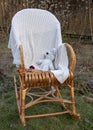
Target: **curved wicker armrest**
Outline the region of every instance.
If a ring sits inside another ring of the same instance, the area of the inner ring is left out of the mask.
[[[69,49],[70,53],[70,58],[69,63],[70,61],[69,66],[70,71],[74,73],[75,68],[76,64],[76,56],[74,51],[71,45],[67,43],[65,43],[66,47]]]
[[[20,45],[19,48],[20,53],[21,65],[21,69],[25,70],[24,60],[23,51],[22,45]]]

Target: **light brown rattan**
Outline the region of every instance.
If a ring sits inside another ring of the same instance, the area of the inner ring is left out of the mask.
[[[17,87],[17,81],[15,75],[14,78],[15,90],[17,103],[20,117],[21,120],[23,125],[25,126],[26,124],[26,119],[29,118],[34,118],[48,116],[59,115],[69,113],[69,114],[79,118],[80,116],[80,115],[76,113],[75,105],[74,94],[74,89],[73,76],[76,63],[76,57],[73,49],[70,44],[66,43],[66,47],[70,50],[70,59],[69,72],[69,76],[66,81],[62,84],[61,85],[55,77],[53,73],[49,71],[42,71],[34,69],[32,69],[28,71],[25,70],[24,63],[24,58],[23,54],[22,45],[20,45],[20,52],[21,62],[21,66],[19,70],[20,87]],[[25,114],[25,110],[30,107],[39,103],[43,103],[41,102],[59,102],[63,106],[64,110],[63,112],[59,112],[51,113],[47,114],[33,115],[26,116]],[[69,100],[63,99],[60,92],[59,87],[61,86],[64,85],[68,87],[69,90],[70,88],[70,95],[71,99]],[[41,93],[34,93],[28,91],[31,89],[38,89],[36,88],[41,88]],[[26,99],[27,95],[28,96],[32,99],[32,97],[36,96],[38,98],[34,98],[36,99],[30,101],[29,103],[25,103]],[[51,87],[52,86],[54,87],[54,91],[53,89],[50,89],[50,91],[45,91],[45,88]],[[68,106],[72,106],[72,110],[68,109],[68,107],[66,107],[65,103],[68,104],[70,105]],[[50,96],[51,95],[53,96]]]

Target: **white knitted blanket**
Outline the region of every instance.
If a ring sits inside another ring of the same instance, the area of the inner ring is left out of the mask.
[[[15,14],[15,15],[12,20],[10,35],[8,46],[12,51],[13,59],[13,63],[17,65],[21,64],[19,50],[19,45],[21,45],[22,43],[24,58],[25,68],[30,68],[28,67],[32,65],[35,66],[37,69],[36,63],[39,59],[43,58],[43,54],[53,48],[58,48],[58,50],[55,59],[55,68],[60,70],[54,70],[53,72],[58,80],[62,83],[67,79],[69,73],[68,66],[68,59],[65,46],[62,43],[61,31],[59,22],[54,15],[49,12],[45,10],[37,9],[24,9]],[[58,63],[60,67],[60,68],[57,67]]]

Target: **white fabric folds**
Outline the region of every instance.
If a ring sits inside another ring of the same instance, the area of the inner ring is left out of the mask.
[[[54,64],[55,68],[56,69],[50,72],[53,72],[56,77],[57,78],[59,82],[63,83],[67,78],[69,74],[68,63],[68,58],[66,49],[65,44],[62,44],[58,46],[56,55]]]
[[[53,72],[58,80],[62,83],[67,79],[69,73],[68,66],[68,60],[66,52],[66,48],[65,47],[63,43],[62,45],[62,40],[61,33],[60,24],[59,22],[54,15],[49,12],[45,10],[37,9],[31,9],[27,8],[29,9],[24,9],[15,14],[12,20],[10,35],[8,46],[12,51],[13,59],[13,63],[17,65],[20,65],[21,63],[20,59],[19,46],[20,45],[22,44],[23,49],[24,59],[25,68],[30,68],[28,67],[32,65],[36,67],[36,63],[39,59],[43,58],[43,54],[53,48],[58,48],[57,51],[58,49],[55,59],[55,69]]]

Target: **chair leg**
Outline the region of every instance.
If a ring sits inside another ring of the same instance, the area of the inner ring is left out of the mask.
[[[56,87],[56,90],[55,95],[60,98],[62,99],[62,96],[60,92],[58,87]],[[67,107],[66,107],[64,102],[61,103],[61,104],[64,109],[64,110],[68,110]]]
[[[74,84],[72,79],[71,85],[71,89],[70,87],[71,91],[70,90],[71,94],[71,98],[72,106],[72,111],[71,115],[76,116],[74,117],[80,118],[80,114],[77,114],[76,112],[75,103],[74,90]]]
[[[70,87],[71,85],[70,90],[71,88],[70,92],[71,96],[72,108],[72,112],[70,112],[70,111],[65,105],[64,100],[61,104],[64,109],[64,110],[68,110],[72,116],[73,115],[75,117],[80,118],[80,114],[76,113],[75,103],[74,96],[74,84],[72,80]],[[62,95],[61,95],[59,90],[57,86],[56,89],[55,95],[60,98],[62,99]]]
[[[26,93],[26,89],[21,88],[20,91],[20,118],[23,125],[24,127],[26,125],[25,112],[25,103]]]

